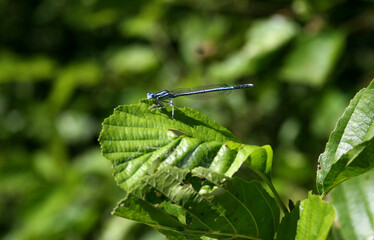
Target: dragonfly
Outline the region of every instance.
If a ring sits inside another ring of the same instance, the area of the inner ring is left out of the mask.
[[[220,92],[228,94],[233,90],[237,89],[241,89],[253,87],[254,85],[250,83],[246,83],[248,84],[243,84],[231,86],[225,84],[207,87],[200,87],[192,89],[165,90],[155,93],[147,92],[147,99],[156,101],[157,102],[148,108],[152,111],[159,110],[165,108],[165,104],[171,105],[172,109],[172,118],[174,121],[174,108],[173,99],[178,97],[185,96],[190,96],[194,95],[201,96],[207,95],[212,97],[214,95],[211,93],[216,93]]]

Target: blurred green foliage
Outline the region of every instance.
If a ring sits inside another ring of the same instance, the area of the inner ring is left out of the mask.
[[[176,101],[178,106],[189,105],[218,121],[247,143],[258,145],[270,144],[274,150],[274,182],[283,196],[296,200],[303,199],[314,185],[317,157],[323,150],[329,134],[350,99],[361,88],[368,85],[374,74],[374,1],[318,0],[285,0],[261,1],[237,0],[233,1],[163,0],[144,1],[94,0],[63,1],[59,0],[0,0],[0,237],[4,239],[162,239],[161,235],[132,222],[110,216],[110,211],[124,194],[116,185],[111,175],[110,163],[101,156],[97,139],[103,119],[109,116],[117,105],[136,103],[148,93],[168,88],[190,87],[221,82],[253,82],[255,87],[247,91],[236,92],[228,97],[202,103],[183,100]]]

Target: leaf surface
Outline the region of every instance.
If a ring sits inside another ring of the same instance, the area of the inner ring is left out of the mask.
[[[335,207],[337,214],[335,225],[337,229],[345,239],[355,240],[362,239],[374,239],[374,205],[373,201],[374,197],[374,172],[369,172],[351,179],[339,185],[331,191],[331,204]]]
[[[102,148],[103,155],[112,162],[115,178],[119,186],[127,191],[137,184],[141,178],[167,166],[176,166],[183,169],[192,169],[199,166],[205,167],[230,177],[239,169],[243,162],[249,159],[251,167],[264,176],[270,177],[272,158],[272,152],[269,146],[261,147],[244,144],[230,132],[216,122],[190,108],[175,108],[175,117],[177,121],[171,119],[170,107],[153,112],[149,111],[150,102],[146,100],[136,104],[116,107],[114,114],[105,120],[99,140]]]
[[[281,222],[279,226],[279,229],[277,233],[277,240],[294,240],[296,236],[297,230],[297,224],[300,218],[300,202],[298,202],[295,206],[292,211],[288,213],[283,217]]]
[[[306,239],[311,240],[321,240],[326,239],[334,219],[335,213],[333,207],[327,203],[323,201],[317,196],[313,195],[309,192],[308,198],[297,204],[293,210],[289,213],[285,215],[282,220],[277,235],[277,239],[282,240],[302,240]]]
[[[158,229],[172,239],[198,239],[197,237],[206,236],[221,239],[229,238],[246,239],[273,239],[279,220],[279,209],[274,201],[258,182],[254,181],[249,182],[239,178],[229,178],[208,169],[199,167],[190,171],[172,167],[165,167],[154,174],[142,179],[138,184],[116,208],[114,214],[123,217],[142,222]]]
[[[326,193],[331,190],[334,186],[343,181],[356,176],[372,169],[374,165],[374,80],[367,88],[362,90],[356,94],[345,111],[343,115],[339,120],[335,129],[331,134],[324,153],[320,155],[319,160],[320,168],[317,172],[317,188],[320,193]]]

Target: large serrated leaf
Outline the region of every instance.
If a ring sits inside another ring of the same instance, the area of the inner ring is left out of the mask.
[[[263,148],[257,146],[245,145],[225,128],[196,111],[189,108],[175,108],[175,117],[177,121],[172,120],[167,110],[152,112],[147,109],[151,106],[149,101],[142,101],[138,104],[116,107],[114,114],[105,120],[99,140],[102,147],[102,154],[112,162],[115,178],[120,186],[127,191],[137,184],[141,178],[167,166],[176,166],[181,168],[190,169],[200,166],[211,169],[230,177],[239,169],[243,162],[249,158],[253,169],[270,179],[272,156],[271,148],[267,146]]]
[[[373,202],[374,196],[374,172],[369,172],[351,179],[334,188],[331,192],[331,204],[336,208],[337,216],[335,223],[336,230],[339,231],[343,238],[348,240],[370,239],[374,239],[374,206]]]
[[[317,173],[317,187],[319,192],[325,194],[340,182],[368,171],[373,168],[374,164],[374,102],[374,80],[368,88],[361,90],[352,100],[339,121],[335,129],[331,134],[324,153],[319,158],[320,168]]]
[[[321,240],[326,239],[334,219],[335,213],[333,207],[327,203],[323,201],[317,196],[315,196],[309,193],[308,198],[297,204],[295,208],[283,218],[278,231],[277,239],[282,240],[302,240],[306,239],[311,240]]]
[[[113,214],[145,223],[158,229],[172,239],[195,239],[202,236],[206,236],[221,239],[227,238],[250,239],[273,239],[279,220],[279,210],[273,198],[255,181],[249,182],[239,178],[230,178],[205,168],[196,168],[190,171],[172,167],[165,167],[151,176],[143,178],[133,190],[129,192],[126,198],[120,202]]]

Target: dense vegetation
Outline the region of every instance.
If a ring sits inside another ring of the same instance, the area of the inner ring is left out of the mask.
[[[272,1],[175,1],[171,0],[149,1],[105,1],[95,0],[61,1],[50,0],[24,1],[0,1],[0,213],[0,237],[11,239],[152,239],[163,238],[158,232],[144,231],[144,226],[109,215],[113,208],[126,194],[115,185],[109,161],[102,157],[97,140],[103,119],[109,116],[118,105],[137,103],[148,91],[213,84],[219,82],[230,84],[252,82],[256,86],[251,89],[233,93],[225,98],[205,102],[180,100],[175,105],[193,107],[223,125],[244,142],[253,145],[271,145],[274,152],[273,169],[273,182],[285,203],[290,198],[294,201],[305,199],[309,190],[315,187],[318,156],[324,151],[329,134],[351,99],[362,88],[368,86],[374,75],[374,14],[373,1],[316,0]],[[245,168],[237,174],[247,176]]]

